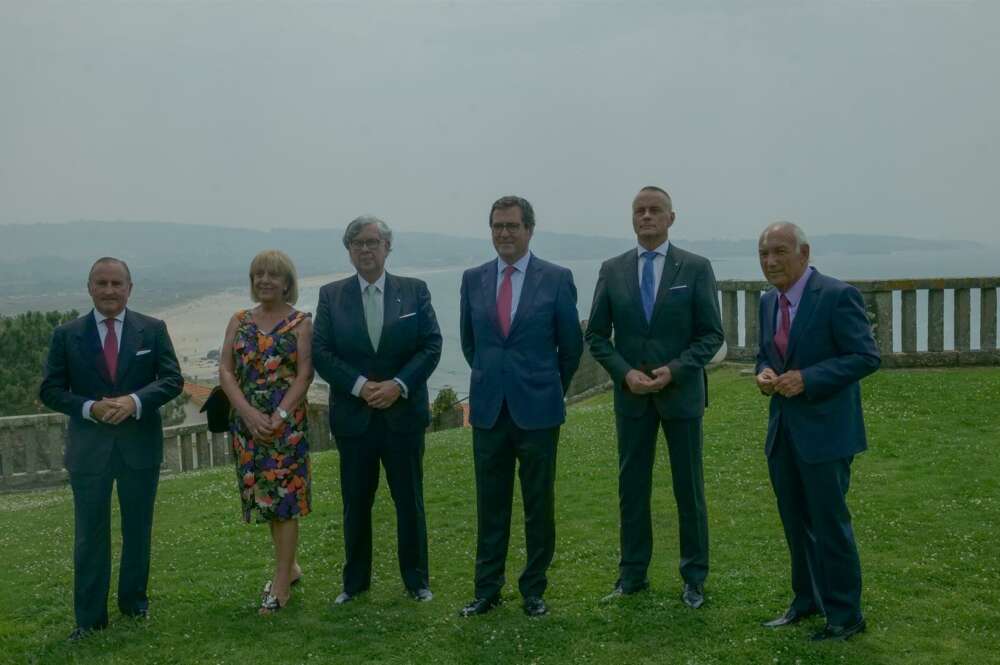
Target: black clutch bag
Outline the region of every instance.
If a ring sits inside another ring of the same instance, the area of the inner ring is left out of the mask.
[[[228,432],[230,423],[231,406],[229,400],[221,386],[215,386],[212,391],[199,412],[206,413],[209,432],[217,433]]]

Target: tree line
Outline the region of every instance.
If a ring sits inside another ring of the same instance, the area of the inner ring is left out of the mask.
[[[30,311],[9,317],[0,316],[0,391],[0,417],[50,412],[37,398],[53,329],[80,316],[78,310],[41,312]],[[182,399],[174,400],[163,408],[164,424],[169,425],[183,421],[183,403],[187,401],[187,395],[182,393]]]

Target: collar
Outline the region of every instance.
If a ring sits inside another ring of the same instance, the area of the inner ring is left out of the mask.
[[[519,272],[523,274],[525,273],[529,262],[532,255],[530,251],[513,264],[507,264],[504,260],[499,257],[497,259],[497,270],[498,276],[502,276],[504,270],[508,265],[512,265]]]
[[[660,255],[665,257],[669,249],[670,244],[669,240],[665,240],[662,244],[653,250],[651,250],[655,252]],[[647,251],[643,246],[637,244],[637,254],[639,258],[642,258],[643,253]]]
[[[367,282],[358,272],[357,276],[362,293],[363,293],[370,284],[373,284],[379,292],[384,293],[385,287],[386,273],[384,270],[380,276],[375,282],[371,283]]]
[[[812,274],[816,270],[811,266],[807,266],[807,268],[800,277],[784,294],[792,307],[796,307],[800,301],[807,282]]]
[[[91,311],[97,324],[100,327],[107,318],[99,312],[95,308]],[[119,314],[112,318],[117,321],[123,325],[125,317],[125,308]]]

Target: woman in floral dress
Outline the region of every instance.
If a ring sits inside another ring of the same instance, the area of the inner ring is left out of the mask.
[[[234,410],[230,429],[245,522],[255,515],[257,522],[268,522],[275,550],[275,569],[271,580],[265,587],[260,608],[261,615],[276,612],[288,603],[291,587],[302,575],[296,556],[299,518],[310,513],[310,470],[307,439],[307,391],[313,377],[311,357],[311,315],[294,309],[298,294],[296,273],[291,260],[279,250],[260,252],[252,261],[249,273],[252,300],[259,304],[252,309],[237,312],[229,322],[220,361],[220,382]]]

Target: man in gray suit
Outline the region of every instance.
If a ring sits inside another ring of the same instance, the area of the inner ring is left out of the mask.
[[[602,264],[585,337],[593,356],[609,373],[613,381],[618,444],[621,559],[619,577],[607,600],[641,591],[648,587],[647,571],[652,552],[651,499],[653,461],[658,430],[662,428],[667,441],[680,530],[680,571],[683,581],[682,602],[694,609],[704,604],[704,584],[708,571],[708,535],[702,464],[702,417],[707,401],[707,378],[704,368],[724,342],[714,274],[707,259],[680,249],[668,241],[669,229],[676,218],[668,192],[649,185],[641,189],[632,202],[633,224],[639,246]]]

